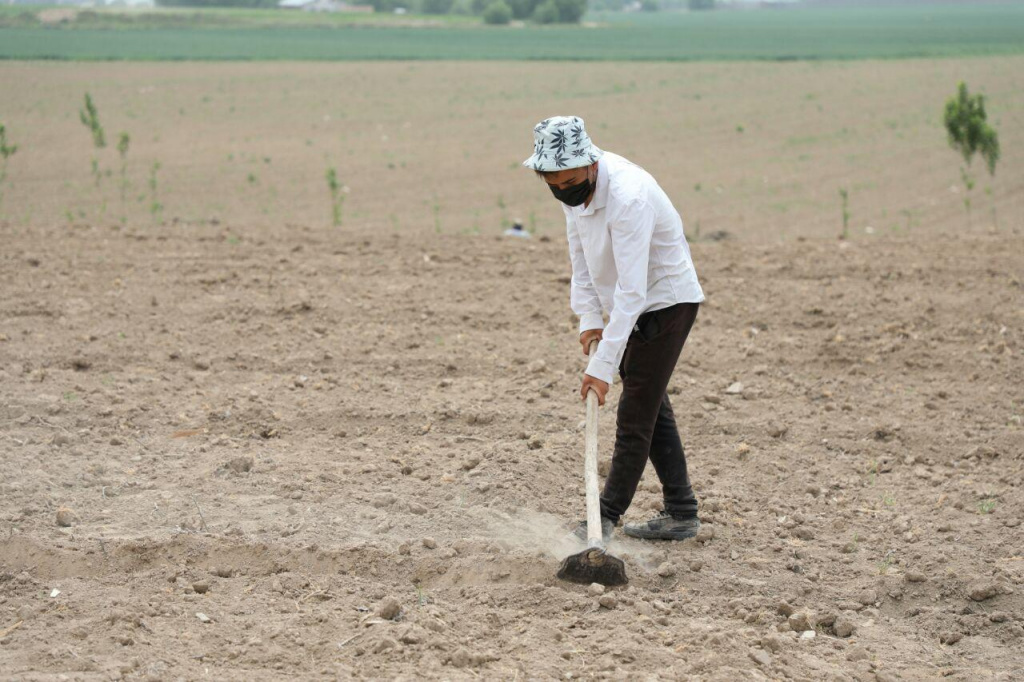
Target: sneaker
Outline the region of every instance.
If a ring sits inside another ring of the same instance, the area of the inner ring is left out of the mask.
[[[697,517],[682,519],[678,519],[667,513],[663,513],[645,522],[624,524],[624,533],[631,537],[645,539],[681,540],[696,536],[700,528],[700,521]]]
[[[586,519],[579,522],[575,529],[569,534],[571,538],[575,539],[585,544],[588,539],[588,525]],[[602,534],[604,544],[610,543],[615,525],[610,519],[601,516]]]

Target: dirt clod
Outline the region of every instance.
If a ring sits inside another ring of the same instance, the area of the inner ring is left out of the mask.
[[[857,601],[861,604],[866,606],[874,604],[878,601],[878,593],[872,589],[868,589],[860,592],[857,596]]]
[[[79,519],[76,513],[68,507],[61,507],[56,511],[55,518],[56,524],[61,527],[70,527],[77,523]]]
[[[714,526],[707,523],[703,523],[695,536],[694,540],[699,543],[706,543],[711,541],[715,536]]]
[[[843,638],[850,637],[856,632],[857,628],[856,624],[850,616],[844,614],[837,617],[833,625],[833,628],[837,636]]]
[[[403,644],[412,645],[421,643],[424,639],[425,633],[424,629],[416,625],[413,625],[403,631],[398,640]]]
[[[975,601],[983,601],[991,598],[997,595],[999,591],[998,586],[992,582],[977,582],[970,586],[968,594],[971,599]]]
[[[478,667],[492,661],[499,660],[499,656],[489,653],[473,652],[465,647],[460,647],[450,657],[449,662],[453,667],[460,668]]]
[[[870,652],[864,646],[852,646],[848,651],[846,657],[848,661],[862,661],[869,660],[871,656]]]
[[[381,601],[378,605],[375,612],[381,618],[388,620],[396,620],[402,611],[401,603],[394,596],[388,596]]]
[[[952,645],[960,641],[963,637],[962,633],[955,631],[949,631],[940,635],[940,643],[947,645]]]
[[[798,611],[788,617],[789,624],[792,630],[796,632],[804,632],[812,630],[815,622],[813,615],[805,611]]]
[[[783,647],[783,641],[780,637],[773,635],[766,635],[760,639],[760,645],[766,650],[775,653],[782,651]]]
[[[772,662],[771,657],[766,651],[759,649],[751,649],[748,653],[749,658],[762,668],[770,667]]]
[[[376,642],[373,647],[372,650],[374,654],[380,654],[389,650],[392,649],[398,648],[398,643],[393,639],[389,637],[385,637]]]
[[[245,473],[251,471],[254,465],[254,460],[252,457],[244,456],[239,456],[228,461],[226,465],[229,470],[237,474]]]

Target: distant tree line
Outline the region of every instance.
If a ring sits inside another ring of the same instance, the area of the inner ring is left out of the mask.
[[[469,14],[483,17],[486,23],[497,24],[509,23],[512,19],[533,21],[540,24],[563,23],[578,23],[587,9],[587,0],[367,0],[367,4],[371,4],[376,12],[391,12],[400,7],[413,12],[419,11],[425,14]]]
[[[579,23],[588,6],[587,0],[349,0],[349,4],[370,4],[376,12],[390,13],[400,8],[416,13],[435,15],[452,14],[470,14],[483,17],[487,23],[504,24],[513,19],[531,21],[542,24],[561,23]],[[280,0],[156,0],[156,5],[167,7],[195,7],[276,8]],[[640,0],[642,10],[675,9],[706,10],[715,9],[716,0]],[[636,0],[591,0],[590,5],[595,10],[619,11]]]
[[[484,18],[487,23],[507,23],[508,19],[504,21],[494,21],[494,14],[500,10],[499,17],[506,15],[511,19],[524,20],[530,20],[539,24],[570,23],[579,23],[587,9],[587,0],[470,0],[474,6],[474,14],[478,6],[485,4],[484,13]],[[508,11],[504,12],[503,4]]]
[[[155,0],[156,6],[171,7],[213,8],[217,7],[226,8],[277,8],[279,0]]]
[[[716,8],[717,0],[639,0],[641,10],[645,11],[670,10],[679,10],[686,9],[693,11],[711,10]],[[590,9],[602,11],[620,11],[633,4],[637,0],[590,0]]]
[[[420,13],[432,15],[457,14],[481,16],[487,24],[506,24],[515,19],[543,24],[566,23],[578,23],[587,9],[587,0],[349,0],[349,4],[366,4],[372,6],[375,12],[390,13],[401,8],[413,13]],[[156,0],[157,6],[172,7],[196,7],[273,8],[278,6],[279,0]],[[658,0],[643,0],[648,3]]]

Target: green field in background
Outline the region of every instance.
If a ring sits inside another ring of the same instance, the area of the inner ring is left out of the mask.
[[[953,5],[689,12],[630,13],[590,13],[585,26],[535,26],[487,27],[472,17],[395,17],[391,15],[316,15],[278,10],[216,10],[133,13],[93,12],[84,20],[46,28],[31,20],[24,7],[6,7],[0,14],[0,59],[131,60],[347,60],[373,59],[628,60],[792,60],[980,56],[1024,53],[1024,4],[968,4]]]

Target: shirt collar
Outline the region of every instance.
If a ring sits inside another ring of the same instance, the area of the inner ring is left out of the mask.
[[[589,205],[584,208],[583,206],[577,207],[574,210],[578,211],[577,215],[582,216],[592,215],[596,210],[604,208],[607,204],[608,186],[608,165],[603,158],[598,161],[598,170],[597,185],[592,199]]]

